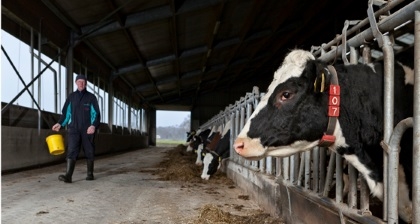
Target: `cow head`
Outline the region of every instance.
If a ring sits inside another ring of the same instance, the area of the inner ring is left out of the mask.
[[[203,154],[205,150],[204,148],[203,150],[203,144],[200,144],[195,152],[196,152],[196,160],[195,164],[198,166],[201,166],[203,163],[203,158],[204,158]]]
[[[248,121],[237,137],[234,143],[235,150],[239,155],[252,159],[259,159],[266,156],[275,156],[282,157],[310,149],[317,145],[328,125],[328,96],[327,91],[320,91],[320,85],[328,86],[330,77],[322,75],[326,66],[324,63],[315,60],[314,56],[309,52],[301,50],[294,50],[287,55],[282,65],[274,74],[274,79],[270,85],[266,94],[258,105]],[[324,80],[318,80],[322,76]]]
[[[196,133],[196,132],[197,131],[193,130],[190,132],[186,132],[187,134],[187,138],[186,142],[190,142],[193,137]]]
[[[221,156],[220,156],[212,151],[213,152],[206,153],[204,157],[203,162],[204,166],[203,167],[203,171],[201,177],[202,179],[207,180],[209,179],[211,175],[213,175],[217,171],[220,166],[220,164]]]

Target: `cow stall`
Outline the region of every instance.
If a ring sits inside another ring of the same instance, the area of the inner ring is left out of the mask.
[[[420,20],[420,1],[418,0],[401,7],[402,1],[377,2],[369,1],[367,5],[367,18],[360,21],[346,21],[343,27],[343,32],[331,41],[321,46],[312,48],[312,52],[315,57],[324,61],[334,63],[354,64],[361,63],[368,64],[373,60],[383,62],[384,66],[384,134],[382,144],[384,159],[383,175],[384,179],[384,197],[382,201],[372,197],[365,181],[355,168],[345,162],[341,156],[323,147],[316,147],[311,150],[285,157],[269,157],[256,161],[248,160],[238,155],[232,147],[234,140],[243,128],[264,94],[257,87],[208,121],[200,127],[204,128],[231,122],[231,141],[230,158],[224,162],[224,170],[238,185],[247,190],[260,205],[272,213],[283,217],[290,223],[396,223],[403,222],[398,215],[398,180],[399,144],[403,133],[409,128],[413,127],[413,158],[412,223],[420,223],[420,171],[420,156]],[[407,49],[412,49],[415,57],[410,59],[414,66],[414,106],[413,117],[409,117],[401,121],[394,127],[393,115],[394,97],[393,87],[394,83],[394,61],[397,55],[404,55]],[[394,14],[389,12],[395,8]],[[375,12],[374,7],[380,8]]]

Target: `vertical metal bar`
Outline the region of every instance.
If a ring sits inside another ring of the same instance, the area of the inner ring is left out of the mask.
[[[368,64],[371,63],[372,59],[371,61],[371,50],[369,46],[368,45],[364,45],[362,53],[363,62],[364,64]]]
[[[272,159],[274,159],[270,156],[266,157],[266,173],[270,175],[272,174]]]
[[[290,181],[290,177],[289,175],[290,169],[289,170],[290,166],[289,162],[290,158],[291,157],[285,157],[283,158],[282,159],[282,163],[283,161],[282,167],[282,171],[284,180],[289,181]]]
[[[295,163],[297,155],[295,154],[290,156],[290,181],[293,185],[296,182],[295,177],[295,171],[296,163]]]
[[[31,62],[31,79],[33,80],[35,76],[34,67],[34,32],[32,26],[31,28],[31,38],[30,42]],[[33,94],[34,94],[34,85],[32,85],[31,88],[30,92]],[[32,103],[32,108],[34,108],[35,104],[34,99]]]
[[[291,169],[290,171],[291,181],[295,186],[297,183],[297,182],[299,174],[299,153],[297,153],[291,156]]]
[[[420,170],[420,11],[416,10],[415,13],[415,30],[414,53],[414,72],[415,76],[414,97],[414,107],[413,130],[413,134],[414,138],[413,145],[413,170],[418,171]],[[413,209],[413,223],[420,223],[420,172],[413,172]]]
[[[277,178],[280,178],[281,177],[282,165],[282,159],[277,157],[278,158],[274,158],[275,163],[274,170],[275,168],[275,172],[274,172]]]
[[[310,184],[311,180],[310,175],[311,171],[310,166],[311,155],[311,151],[306,151],[304,152],[305,158],[305,176],[304,185],[305,189],[310,189]]]
[[[357,64],[358,62],[359,55],[358,52],[355,47],[351,46],[350,47],[350,64]]]
[[[394,123],[393,121],[394,107],[394,103],[393,99],[394,95],[394,78],[393,74],[394,64],[393,65],[394,59],[392,44],[388,36],[382,34],[379,30],[373,10],[373,0],[368,0],[368,8],[367,12],[373,36],[377,39],[378,45],[382,48],[384,55],[384,139],[383,137],[385,143],[389,143],[389,139],[392,133]],[[392,217],[393,221],[395,218],[395,214],[394,214],[397,195],[392,196],[393,198],[389,199],[388,197],[395,192],[388,194],[388,184],[398,184],[396,179],[389,181],[390,177],[388,174],[388,163],[395,163],[395,158],[388,157],[387,153],[384,150],[384,164],[383,173],[384,191],[383,208],[384,220],[388,221],[388,217]],[[390,205],[394,211],[389,212],[388,210],[389,208],[388,203],[393,203]],[[397,176],[390,178],[399,178]]]
[[[55,108],[55,112],[56,114],[59,110],[60,112],[61,102],[61,90],[62,92],[61,83],[61,50],[62,49],[58,48],[58,53],[60,56],[58,58],[58,87],[58,91],[56,96],[58,100],[57,105],[57,107]],[[102,115],[101,117],[103,117]]]
[[[351,208],[356,209],[357,207],[357,172],[354,167],[350,164],[348,164],[348,173],[349,177],[348,180],[349,180],[347,184],[349,188],[348,197],[348,206]],[[354,48],[356,47],[351,46],[350,49],[350,63],[353,64],[357,64],[359,56],[358,51]]]
[[[313,191],[317,193],[319,192],[319,147],[315,147],[312,151],[313,155],[313,167],[312,171],[313,175]]]
[[[300,161],[299,168],[299,172],[297,180],[297,184],[298,186],[302,186],[303,175],[304,171],[305,164],[304,155],[305,155],[303,151],[302,153],[299,153]]]
[[[245,123],[245,108],[243,108],[247,105],[245,103],[241,103],[243,102],[243,98],[240,99],[240,105],[239,103],[240,109],[240,121],[239,130],[238,134],[243,128]],[[242,163],[247,167],[251,166],[250,165],[250,161],[246,159],[242,158],[244,162]]]
[[[343,198],[343,171],[342,156],[337,153],[336,154],[336,201],[337,203],[341,203]]]
[[[331,187],[332,180],[333,178],[335,165],[336,159],[335,152],[331,152],[330,155],[328,167],[327,172],[326,179],[323,191],[323,196],[326,197],[328,196],[328,193]]]
[[[369,189],[366,182],[364,178],[359,174],[360,186],[360,209],[362,212],[362,214],[370,213],[369,208],[369,195],[370,197]]]
[[[41,76],[38,80],[38,104],[40,109],[39,108],[38,111],[38,134],[40,134],[41,126],[41,112],[40,110],[42,108],[43,104],[41,101],[41,90],[42,82],[42,78]],[[38,72],[42,71],[41,70],[41,54],[42,50],[41,39],[41,34],[39,31],[38,36]]]
[[[235,152],[233,148],[233,144],[234,140],[236,137],[236,133],[234,131],[234,127],[235,121],[234,123],[235,118],[234,113],[230,112],[230,116],[231,124],[230,130],[231,134],[230,139],[230,154],[231,160],[236,161],[237,161],[237,156],[238,156]]]
[[[382,47],[384,55],[384,115],[385,113],[384,122],[384,141],[388,143],[393,130],[394,122],[393,118],[394,114],[394,57],[392,43],[388,36],[383,36],[384,45]],[[384,181],[384,198],[384,202],[389,204],[384,205],[384,214],[388,214],[388,221],[394,220],[398,221],[398,157],[389,156],[384,151],[384,165],[385,169],[384,178],[387,182]],[[392,188],[392,192],[391,190],[388,194],[388,188]],[[391,169],[395,169],[390,173]]]
[[[370,196],[368,187],[366,182],[364,178],[359,174],[360,186],[360,210],[361,210],[363,214],[368,213],[370,213],[369,208],[369,198]],[[366,64],[372,63],[370,62],[372,61],[371,54],[371,50],[369,46],[368,45],[364,45],[363,47],[362,54],[363,63]]]
[[[325,184],[326,168],[326,148],[324,147],[320,147],[320,170],[319,174],[320,178],[319,185],[321,189],[320,188],[320,192],[323,192]]]
[[[294,180],[293,184],[296,185],[297,183],[299,173],[300,157],[300,153],[298,153],[294,155],[294,165],[293,169],[294,175]]]
[[[354,167],[350,164],[348,164],[348,171],[349,179],[349,183],[346,183],[349,185],[348,200],[348,204],[349,208],[353,208],[353,209],[357,208],[357,172]]]
[[[238,132],[239,128],[239,112],[237,108],[235,111],[235,126],[234,131],[235,129],[235,134],[236,134],[240,133]],[[242,160],[243,160],[242,157],[238,156],[237,158],[237,162],[241,164]]]

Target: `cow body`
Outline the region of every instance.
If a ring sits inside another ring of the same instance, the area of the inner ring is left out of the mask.
[[[242,156],[252,159],[258,159],[268,156],[282,157],[309,150],[318,145],[327,128],[329,120],[328,113],[329,96],[328,91],[321,92],[317,90],[314,83],[327,66],[324,62],[315,59],[311,53],[303,50],[293,50],[285,59],[282,65],[276,72],[267,92],[235,141],[234,145],[236,152]],[[336,141],[328,148],[343,156],[350,163],[364,176],[373,195],[381,199],[383,195],[382,171],[383,167],[383,150],[380,145],[383,137],[384,110],[383,103],[383,68],[379,65],[372,66],[362,65],[341,65],[335,66],[341,91],[339,109],[340,113],[333,133]],[[395,65],[395,104],[394,123],[411,116],[413,112],[413,98],[412,73],[403,70],[403,66]],[[399,200],[400,214],[407,222],[411,220],[411,204],[407,191],[399,197],[406,200]],[[400,161],[407,157],[403,155],[411,153],[410,139],[401,142],[402,147]],[[400,170],[411,174],[410,161],[404,161],[404,166]],[[324,81],[327,87],[330,83],[331,75],[327,75]],[[407,189],[405,182],[401,182],[400,189]],[[404,138],[409,138],[409,134],[405,133]]]
[[[229,157],[230,155],[230,135],[231,121],[228,121],[225,126],[220,140],[217,144],[213,152],[212,150],[206,152],[203,161],[203,169],[202,173],[201,178],[207,180],[219,169],[221,164],[221,160]]]

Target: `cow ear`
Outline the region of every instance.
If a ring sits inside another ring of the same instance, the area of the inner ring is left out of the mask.
[[[324,69],[321,69],[321,71],[318,71],[314,82],[314,92],[317,93],[321,93],[325,91],[327,84],[326,85],[327,79],[327,75]]]
[[[321,93],[325,91],[328,87],[329,79],[329,74],[327,69],[326,71],[326,66],[323,62],[316,60],[312,61],[308,61],[307,67],[306,67],[309,78],[310,81],[313,82],[313,89],[315,93]]]

